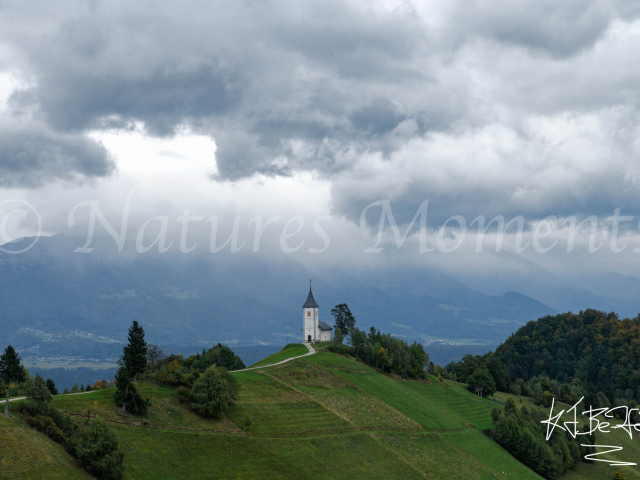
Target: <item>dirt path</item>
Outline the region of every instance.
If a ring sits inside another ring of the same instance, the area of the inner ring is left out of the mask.
[[[305,354],[289,358],[272,364],[253,367],[246,368],[241,370],[236,370],[229,372],[232,373],[239,372],[256,369],[272,367],[273,366],[283,364],[292,360],[308,356],[317,353],[311,345],[307,343],[302,343],[307,347],[309,352]]]

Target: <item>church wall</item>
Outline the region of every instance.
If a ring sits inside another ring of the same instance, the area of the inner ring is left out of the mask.
[[[303,341],[308,341],[308,336],[311,335],[312,342],[318,341],[319,337],[317,333],[318,309],[308,308],[303,308]],[[311,312],[310,316],[307,315],[307,312]]]

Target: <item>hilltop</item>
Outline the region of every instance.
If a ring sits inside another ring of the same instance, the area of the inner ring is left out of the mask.
[[[219,421],[204,419],[191,412],[178,401],[175,389],[157,385],[150,379],[138,381],[138,391],[153,401],[149,413],[141,417],[120,414],[114,404],[115,388],[100,390],[84,395],[54,397],[54,405],[80,422],[97,415],[105,419],[116,434],[125,453],[126,479],[241,478],[366,478],[517,479],[541,479],[491,440],[487,434],[491,426],[491,412],[498,404],[467,392],[462,384],[430,378],[426,381],[404,381],[387,377],[352,359],[324,351],[314,354],[272,367],[234,372],[241,385],[239,398]],[[1,463],[4,478],[41,478],[43,470],[49,472],[47,478],[89,478],[60,447],[15,419],[2,419],[0,423],[0,443],[3,447]],[[575,479],[602,478],[608,467],[582,465],[565,477]],[[264,364],[297,356],[305,346],[293,345],[259,363]],[[252,424],[245,433],[242,426],[248,416]],[[532,402],[526,397],[516,397],[519,404]],[[496,398],[504,402],[508,394],[497,393]],[[633,448],[632,442],[621,440],[626,448]]]
[[[205,420],[180,405],[173,388],[159,386],[149,380],[138,382],[138,390],[153,402],[149,414],[138,417],[119,414],[113,400],[115,389],[100,390],[87,395],[54,397],[54,405],[79,421],[98,415],[107,420],[125,451],[126,478],[304,478],[320,477],[343,478],[373,477],[398,478],[503,478],[534,479],[539,477],[516,461],[481,431],[491,427],[491,410],[497,404],[431,378],[430,383],[393,380],[352,359],[324,351],[277,366],[235,373],[241,385],[240,396],[221,420]],[[0,440],[2,444],[17,430],[44,443],[67,462],[50,462],[51,471],[64,470],[75,463],[61,448],[17,422],[2,419]],[[23,471],[17,476],[3,468],[6,478],[40,478],[39,470]],[[17,462],[20,455],[13,450],[3,462]],[[253,422],[246,433],[240,426],[247,416]],[[288,357],[286,351],[273,356],[281,359]],[[31,448],[23,443],[20,449]]]

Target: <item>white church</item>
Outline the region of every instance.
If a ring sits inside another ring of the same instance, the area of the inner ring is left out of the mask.
[[[319,307],[314,298],[312,292],[310,284],[310,289],[308,297],[303,306],[303,343],[313,343],[318,342],[331,341],[332,337],[332,328],[326,323],[319,320],[318,311]]]

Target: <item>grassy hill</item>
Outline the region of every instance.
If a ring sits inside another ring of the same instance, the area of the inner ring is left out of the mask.
[[[79,421],[97,414],[107,420],[119,439],[125,452],[126,479],[244,478],[342,478],[541,479],[481,432],[491,426],[490,412],[497,404],[467,392],[454,383],[401,381],[384,376],[356,361],[327,352],[320,352],[276,367],[234,373],[241,384],[240,397],[221,420],[206,420],[191,412],[177,401],[175,390],[146,381],[139,381],[138,390],[153,402],[150,412],[142,418],[119,414],[113,403],[114,388],[83,395],[55,397],[54,402],[59,409],[69,412]],[[42,478],[42,468],[30,470],[29,463],[20,460],[18,451],[49,448],[47,471],[71,478],[74,471],[80,479],[83,473],[60,447],[14,420],[2,420],[0,434],[2,475],[8,478]],[[570,478],[608,478],[614,472],[611,467],[586,469],[571,474]],[[22,444],[10,443],[9,457],[4,452],[7,438],[15,435],[20,432]],[[240,426],[247,416],[253,422],[246,433]],[[20,471],[4,467],[21,463]]]
[[[0,479],[34,479],[87,480],[92,478],[62,447],[29,427],[16,418],[8,419],[0,414]]]

